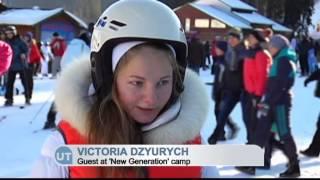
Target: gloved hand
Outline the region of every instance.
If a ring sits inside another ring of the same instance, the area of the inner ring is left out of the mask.
[[[252,94],[250,95],[251,97],[251,102],[253,107],[256,107],[259,102],[261,98],[258,96]]]
[[[257,118],[266,117],[268,115],[269,111],[270,108],[268,104],[264,103],[258,103],[257,106],[257,110],[258,108],[257,113]]]
[[[304,85],[306,88],[307,86],[307,85],[310,81],[310,79],[308,77],[306,80],[305,78]]]

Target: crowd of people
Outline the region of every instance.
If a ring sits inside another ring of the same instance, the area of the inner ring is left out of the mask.
[[[53,32],[51,41],[49,42],[36,41],[32,32],[28,32],[24,34],[19,33],[15,26],[8,26],[0,30],[1,58],[1,91],[6,100],[3,106],[12,106],[14,103],[14,95],[19,93],[19,89],[14,87],[14,84],[18,73],[24,89],[23,93],[25,97],[25,105],[31,105],[34,83],[34,77],[48,77],[52,79],[56,79],[57,75],[61,70],[61,61],[67,49],[67,45],[70,49],[74,49],[75,41],[73,40],[71,44],[67,44],[66,40],[57,32]],[[88,52],[90,36],[89,32],[85,30],[86,31],[81,31],[80,35],[74,38],[83,41],[86,47],[78,47],[82,51],[72,52],[78,55]],[[68,53],[64,59],[70,59],[70,53]]]
[[[213,61],[212,72],[214,76],[212,92],[212,97],[215,102],[214,111],[216,121],[216,125],[211,135],[208,139],[209,144],[216,144],[220,141],[224,141],[228,139],[233,139],[236,135],[239,127],[232,120],[230,114],[239,101],[242,111],[242,117],[246,130],[246,144],[255,144],[265,149],[264,162],[264,166],[258,167],[235,167],[239,170],[248,174],[254,175],[257,168],[262,169],[270,169],[273,149],[276,148],[283,151],[288,160],[287,170],[279,175],[282,177],[296,177],[300,176],[300,169],[297,149],[296,144],[291,133],[290,114],[291,114],[293,93],[292,90],[297,72],[297,66],[301,68],[301,76],[311,76],[306,79],[305,85],[314,80],[318,80],[317,91],[319,98],[319,71],[316,50],[316,46],[307,40],[310,44],[308,46],[303,44],[308,38],[305,39],[294,48],[288,38],[279,34],[274,35],[271,29],[263,29],[257,28],[247,32],[245,38],[240,30],[231,30],[225,40],[214,41],[213,48],[211,56]],[[320,151],[319,124],[320,120],[318,120],[318,128],[308,149],[301,151],[301,153],[307,156],[314,157],[318,156]],[[230,132],[227,138],[225,134],[225,125],[228,125]]]
[[[9,45],[12,52],[12,57],[8,63],[6,67],[1,75],[2,81],[1,85],[5,91],[5,100],[4,106],[12,106],[14,102],[14,97],[15,91],[14,84],[16,79],[16,75],[18,74],[23,86],[24,90],[25,101],[26,105],[30,105],[31,103],[33,88],[33,78],[43,71],[45,72],[49,71],[44,68],[49,66],[45,65],[51,60],[50,57],[53,57],[49,44],[37,43],[33,36],[32,32],[27,32],[26,34],[20,35],[15,26],[9,26],[1,29],[1,42]],[[47,76],[47,73],[43,74]]]

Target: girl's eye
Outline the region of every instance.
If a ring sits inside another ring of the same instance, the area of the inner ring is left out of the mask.
[[[130,84],[134,86],[141,87],[142,87],[143,83],[142,81],[131,81]]]
[[[164,86],[168,84],[169,82],[169,80],[160,80],[162,81],[158,82],[158,86]]]

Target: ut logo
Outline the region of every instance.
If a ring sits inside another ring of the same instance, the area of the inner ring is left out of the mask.
[[[106,18],[104,17],[105,18],[100,18],[97,23],[96,26],[98,27],[101,26],[99,27],[104,27],[105,26],[107,22],[106,23]]]
[[[56,150],[55,154],[55,158],[57,162],[64,165],[71,164],[72,164],[72,152],[70,148],[63,146],[61,147],[60,147]]]

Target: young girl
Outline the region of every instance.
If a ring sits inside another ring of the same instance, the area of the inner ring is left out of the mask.
[[[91,62],[86,59],[76,61],[65,69],[58,81],[55,95],[57,108],[63,119],[58,125],[59,129],[45,142],[40,158],[35,165],[32,177],[57,177],[64,178],[99,177],[201,177],[204,170],[200,167],[78,167],[74,166],[66,167],[57,165],[54,160],[54,152],[57,146],[75,144],[201,144],[200,130],[205,120],[208,109],[208,98],[203,84],[198,78],[196,74],[186,69],[186,60],[187,48],[185,36],[177,17],[171,9],[158,1],[142,0],[124,0],[116,3],[107,9],[99,19],[94,28],[91,47]]]

